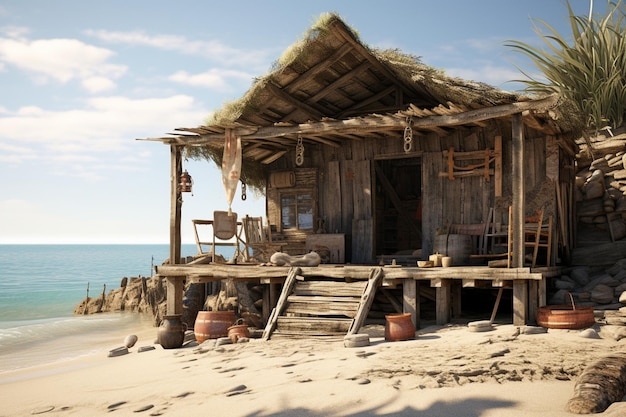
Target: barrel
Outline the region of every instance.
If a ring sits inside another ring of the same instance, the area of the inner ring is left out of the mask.
[[[201,343],[208,339],[215,339],[228,336],[228,328],[234,324],[236,320],[235,312],[231,310],[229,311],[199,311],[194,326],[194,334],[198,343]]]
[[[452,266],[466,265],[470,265],[470,255],[473,253],[474,247],[472,236],[461,234],[447,234],[443,235],[435,235],[434,252],[439,253],[452,258]]]

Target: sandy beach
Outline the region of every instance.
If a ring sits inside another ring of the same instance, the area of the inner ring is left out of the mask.
[[[429,326],[418,331],[415,340],[396,342],[384,341],[384,326],[368,325],[360,332],[370,334],[370,347],[345,348],[342,340],[268,340],[252,339],[248,342],[216,346],[213,339],[200,345],[191,340],[179,349],[163,349],[159,344],[152,350],[140,352],[141,347],[154,345],[157,329],[143,328],[137,335],[139,340],[124,356],[108,357],[108,350],[122,345],[127,334],[120,334],[119,346],[102,346],[98,353],[62,363],[6,372],[0,375],[0,416],[50,415],[55,416],[145,415],[154,416],[374,416],[573,416],[563,408],[572,395],[576,378],[589,363],[611,352],[625,350],[625,344],[608,337],[585,337],[579,330],[553,330],[539,334],[526,334],[525,329],[506,324],[494,326],[494,330],[486,332],[471,332],[466,325]]]

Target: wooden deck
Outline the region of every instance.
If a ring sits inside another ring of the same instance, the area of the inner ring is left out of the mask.
[[[403,311],[411,313],[416,327],[419,327],[420,298],[418,281],[428,281],[431,287],[436,288],[436,320],[439,325],[450,322],[452,309],[456,308],[460,309],[460,288],[465,287],[499,287],[511,288],[513,292],[513,325],[535,324],[538,307],[546,305],[546,278],[560,275],[561,267],[539,268],[491,268],[484,266],[465,266],[424,268],[400,266],[399,267],[368,265],[332,265],[313,267],[300,267],[302,277],[323,277],[350,280],[367,280],[373,268],[383,268],[382,286],[390,287],[403,286]],[[233,265],[219,264],[167,264],[156,267],[156,274],[167,278],[167,314],[181,314],[183,303],[183,280],[195,283],[204,283],[227,279],[265,284],[264,305],[264,315],[268,315],[275,304],[279,293],[279,285],[285,281],[291,268],[287,267],[265,266],[246,264]]]

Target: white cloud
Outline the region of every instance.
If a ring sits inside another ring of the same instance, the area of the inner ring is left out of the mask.
[[[132,99],[120,96],[93,98],[87,101],[85,108],[66,111],[51,111],[33,106],[24,107],[15,112],[0,114],[0,150],[4,161],[15,163],[22,162],[26,159],[36,158],[48,164],[62,166],[68,162],[85,164],[84,173],[98,169],[94,162],[104,162],[103,158],[111,157],[119,160],[119,155],[134,145],[134,139],[162,135],[172,130],[172,126],[198,126],[209,113],[190,96],[178,95],[172,97],[145,99]]]
[[[92,78],[100,79],[100,86],[104,85],[103,80],[120,78],[126,71],[126,66],[107,63],[115,54],[110,50],[86,44],[76,39],[50,39],[30,40],[22,38],[6,38],[0,38],[0,62],[11,65],[31,73],[36,81],[41,83],[53,80],[64,83],[74,80],[81,80],[87,88],[94,88]]]
[[[191,74],[186,71],[179,71],[167,77],[171,81],[196,87],[203,87],[212,88],[220,90],[229,90],[229,83],[228,79],[234,79],[247,81],[251,82],[254,76],[251,74],[241,71],[218,69],[212,69],[203,73]]]
[[[519,79],[521,75],[517,70],[507,67],[503,67],[486,65],[481,68],[472,69],[466,68],[446,68],[446,74],[454,77],[458,77],[467,80],[471,80],[480,81],[495,86],[499,86],[514,79]]]
[[[146,46],[159,49],[177,51],[184,54],[198,56],[233,66],[234,65],[246,67],[265,66],[268,61],[270,51],[266,50],[242,50],[230,47],[218,41],[212,40],[202,40],[198,41],[190,40],[183,36],[171,35],[149,35],[142,31],[120,32],[101,30],[89,30],[85,32],[88,35],[109,43],[118,43],[141,46]]]
[[[95,76],[97,77],[92,77],[84,79],[82,82],[83,87],[89,92],[93,94],[112,90],[116,88],[116,84],[108,78],[102,77]]]

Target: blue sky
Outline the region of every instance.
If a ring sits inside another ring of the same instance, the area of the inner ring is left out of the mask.
[[[446,0],[396,0],[293,1],[109,0],[100,2],[79,0],[0,0],[0,243],[167,243],[169,238],[169,146],[134,139],[163,136],[177,127],[195,127],[226,102],[240,97],[249,88],[254,77],[267,73],[275,59],[307,30],[322,12],[335,11],[360,34],[362,41],[373,47],[395,48],[421,57],[424,63],[444,70],[450,75],[483,82],[511,91],[521,87],[506,81],[522,77],[514,65],[525,65],[524,58],[503,46],[506,40],[513,39],[539,45],[534,19],[543,19],[565,36],[570,33],[566,4],[560,0]],[[228,208],[218,169],[206,161],[188,161],[185,165],[194,178],[194,195],[184,194],[182,241],[192,243],[191,218],[210,218],[213,211]],[[265,215],[264,199],[251,195],[243,202],[238,193],[232,208],[240,214]],[[571,0],[577,15],[588,14],[589,1]],[[596,1],[596,9],[606,3]]]

